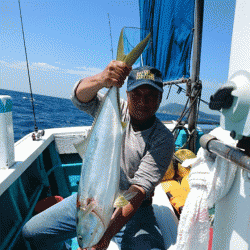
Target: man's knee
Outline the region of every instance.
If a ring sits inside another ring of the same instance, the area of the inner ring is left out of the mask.
[[[34,237],[34,233],[31,226],[29,222],[28,222],[23,226],[22,230],[22,234],[25,239],[28,240]]]
[[[44,228],[40,227],[41,221],[34,219],[34,217],[33,217],[23,226],[22,230],[22,234],[25,239],[31,243],[34,242],[42,237],[44,233]]]

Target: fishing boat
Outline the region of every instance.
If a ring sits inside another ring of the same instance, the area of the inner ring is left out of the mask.
[[[1,96],[0,103],[0,209],[1,213],[0,234],[0,249],[31,249],[29,243],[22,238],[21,232],[23,225],[42,207],[37,205],[47,199],[47,204],[52,204],[77,192],[81,169],[82,161],[73,144],[83,140],[87,137],[90,126],[48,129],[43,131],[36,128],[34,132],[25,136],[14,144],[12,113],[12,101],[10,96]],[[185,140],[185,144],[191,151],[196,152],[200,146],[197,141],[202,134],[197,128],[197,118],[199,102],[201,95],[201,83],[199,76],[204,1],[200,0],[192,1],[167,1],[171,7],[171,11],[167,10],[162,7],[160,13],[158,1],[140,1],[141,26],[142,30],[150,30],[153,35],[151,52],[147,51],[143,56],[144,63],[157,67],[164,73],[165,86],[185,84],[190,103],[188,110],[184,110],[183,114],[189,112],[188,124],[183,124],[180,119],[176,122],[168,122],[164,124],[174,133],[178,130],[176,141],[181,141]],[[238,168],[233,186],[225,198],[216,205],[214,234],[213,241],[213,249],[242,249],[248,249],[249,243],[249,211],[248,207],[249,201],[249,177],[245,170]],[[153,199],[153,206],[157,221],[164,237],[166,250],[176,243],[178,224],[178,217],[161,185],[157,185]],[[230,74],[235,74],[235,68],[249,72],[249,58],[245,52],[241,55],[244,59],[236,68],[237,54],[237,48],[243,45],[238,43],[237,35],[240,33],[243,41],[248,41],[247,37],[250,31],[247,27],[249,23],[249,18],[246,12],[250,8],[250,4],[242,0],[237,0],[235,18],[236,22],[234,28],[231,59],[230,60],[231,65]],[[163,31],[158,18],[173,20],[172,24]],[[68,240],[73,250],[78,248],[77,239],[73,238]],[[191,50],[193,50],[192,59],[192,73],[190,77],[190,68]],[[117,246],[111,243],[108,249],[117,249]],[[166,47],[163,53],[157,53],[162,46]],[[245,51],[249,51],[249,45],[245,42]],[[183,147],[183,143],[176,143],[177,148]],[[173,16],[170,12],[174,9],[178,10]],[[154,17],[150,16],[147,11],[155,13]],[[141,40],[146,36],[141,31]],[[178,15],[179,19],[174,19],[174,15]],[[162,59],[169,63],[162,63]],[[171,62],[174,57],[177,61]],[[175,63],[178,67],[172,67]],[[175,32],[174,28],[180,32]]]

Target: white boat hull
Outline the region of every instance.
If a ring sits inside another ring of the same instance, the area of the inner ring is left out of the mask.
[[[231,188],[227,195],[216,204],[214,225],[213,248],[217,250],[228,249],[241,249],[239,250],[249,249],[250,239],[250,175],[244,170],[238,168],[236,174],[235,179]],[[250,75],[250,42],[249,44],[250,36],[250,17],[249,13],[250,9],[250,1],[242,0],[237,0],[236,3],[232,41],[231,50],[228,79],[230,80],[234,75],[243,73],[243,71]],[[239,131],[242,133],[249,125],[250,113],[242,114],[243,110],[238,110],[235,115],[234,119],[230,116],[226,117],[228,111],[226,109],[224,112],[225,117],[221,115],[221,125],[225,127],[225,129]],[[235,98],[233,106],[239,99]],[[241,122],[239,116],[243,115]],[[235,111],[237,107],[233,107],[233,111]],[[249,100],[249,96],[245,99]]]
[[[219,250],[226,249],[234,250],[237,249],[244,250],[249,249],[250,235],[250,217],[249,219],[250,211],[250,175],[245,171],[238,168],[236,174],[235,179],[231,188],[227,195],[223,198],[216,204],[215,211],[214,229],[213,244],[213,249]]]

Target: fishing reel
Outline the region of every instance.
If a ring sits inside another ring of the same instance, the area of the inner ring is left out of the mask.
[[[34,131],[32,134],[32,139],[33,141],[37,141],[42,140],[40,139],[44,136],[45,132],[44,130],[37,130],[39,131]]]
[[[240,140],[244,137],[250,137],[250,76],[249,72],[241,70],[232,75],[227,83],[225,84],[213,95],[210,98],[209,108],[213,110],[221,110],[220,126],[226,130],[231,131],[230,136],[236,140]]]

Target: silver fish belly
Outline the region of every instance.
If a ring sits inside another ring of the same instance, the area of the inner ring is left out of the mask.
[[[98,243],[108,226],[114,209],[114,202],[117,197],[119,189],[120,173],[120,155],[122,139],[123,129],[120,116],[120,110],[118,98],[118,88],[112,87],[108,92],[105,98],[105,100],[98,114],[84,145],[79,145],[77,149],[79,151],[84,151],[82,168],[77,199],[77,235],[78,243],[81,248],[88,248]]]

